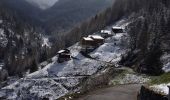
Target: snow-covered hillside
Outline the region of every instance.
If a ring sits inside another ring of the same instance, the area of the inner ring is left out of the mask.
[[[162,84],[150,86],[150,87],[152,90],[157,92],[160,93],[167,95],[169,94],[169,90],[168,85],[169,87],[170,83],[166,84]]]
[[[86,77],[93,75],[99,71],[100,70],[106,67],[108,64],[117,65],[117,63],[121,58],[122,55],[127,52],[128,41],[129,37],[127,33],[120,33],[106,39],[104,44],[97,48],[97,49],[90,53],[90,56],[94,58],[94,59],[87,58],[85,57],[80,53],[81,45],[78,43],[68,48],[72,51],[71,52],[73,58],[70,61],[62,63],[58,63],[57,60],[57,56],[53,57],[52,59],[52,63],[50,63],[42,69],[38,71],[28,75],[24,78],[23,78],[8,86],[1,89],[0,92],[0,97],[6,97],[9,99],[18,99],[16,100],[24,99],[28,99],[47,98],[51,98],[51,100],[56,99],[68,93],[79,92],[82,86],[81,86],[80,82]],[[111,29],[111,26],[106,29]],[[128,23],[122,22],[124,23],[123,25]],[[121,24],[117,24],[115,25],[119,25]]]
[[[163,70],[166,72],[170,72],[170,54],[164,53],[166,54],[162,55],[161,60],[163,64]]]

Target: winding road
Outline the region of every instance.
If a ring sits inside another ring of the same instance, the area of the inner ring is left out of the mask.
[[[91,92],[83,96],[76,100],[137,100],[137,94],[140,89],[141,85],[142,84],[132,84],[130,85],[123,85],[112,87],[101,89]]]

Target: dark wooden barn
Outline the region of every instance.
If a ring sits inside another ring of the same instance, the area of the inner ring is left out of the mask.
[[[121,27],[112,27],[112,30],[115,34],[120,33],[124,33],[124,29]]]
[[[85,52],[89,52],[95,49],[95,44],[94,40],[90,37],[83,37],[81,41],[81,45],[82,47],[81,51]]]
[[[94,41],[94,43],[96,47],[102,45],[104,42],[104,38],[99,35],[91,35],[88,37],[91,37]]]
[[[61,62],[67,61],[71,59],[71,55],[70,50],[66,49],[62,50],[61,49],[58,53],[58,63],[63,63]]]
[[[101,30],[100,34],[103,38],[107,38],[113,36],[112,32],[108,30]]]

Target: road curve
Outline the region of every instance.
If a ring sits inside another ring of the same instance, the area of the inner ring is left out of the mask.
[[[76,100],[137,100],[137,94],[140,89],[141,85],[142,84],[132,84],[130,85],[123,85],[112,87],[101,89],[91,92],[83,96]]]

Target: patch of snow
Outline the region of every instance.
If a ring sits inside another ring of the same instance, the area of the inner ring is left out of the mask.
[[[0,70],[2,70],[2,68],[3,68],[5,64],[0,62]]]
[[[88,36],[94,39],[105,39],[99,35],[90,35]]]
[[[170,72],[170,54],[164,53],[166,54],[162,55],[161,60],[163,64],[163,68],[162,69],[166,72]]]
[[[5,37],[4,30],[0,28],[0,35],[1,37]]]
[[[101,33],[106,34],[112,34],[110,30],[101,30]]]
[[[6,36],[4,32],[4,29],[0,28],[0,46],[2,47],[6,47],[6,46],[8,42],[8,38],[7,40]]]
[[[168,93],[169,95],[169,89],[170,88],[166,87],[170,85],[170,83],[166,84],[162,84],[150,86],[151,89],[157,92],[162,93],[167,95]]]
[[[62,53],[66,51],[65,50],[62,50],[58,51],[58,53]]]
[[[13,90],[16,92],[7,92],[5,93],[9,93],[5,95],[9,95],[7,99],[31,99],[36,98],[37,95],[39,99],[40,97],[41,99],[45,97],[53,99],[57,99],[62,96],[66,94],[67,92],[68,94],[68,90],[64,88],[61,84],[58,83],[53,80],[45,78],[43,79],[22,79],[16,82],[15,83],[4,88],[3,89],[14,91]],[[29,91],[28,89],[29,87]],[[1,92],[0,94],[2,94]]]
[[[124,28],[120,27],[119,27],[116,26],[111,28],[115,29],[122,29]]]
[[[123,33],[119,34],[114,35],[116,36],[112,36],[112,37],[107,39],[103,45],[102,45],[93,52],[89,54],[92,56],[92,57],[101,61],[103,61],[113,63],[115,64],[116,63],[121,60],[122,55],[126,53],[127,49],[126,45],[127,47],[127,44],[125,43],[129,43],[127,41],[128,41],[128,37],[127,33]],[[124,45],[126,46],[122,46],[121,43],[126,44]],[[122,40],[126,41],[127,42],[125,42],[123,43]]]
[[[93,39],[89,37],[83,37],[84,40],[89,41],[93,41]]]
[[[125,74],[125,76],[121,77],[120,76],[117,78],[111,81],[110,84],[119,85],[120,84],[124,85],[122,84],[140,84],[141,82],[141,84],[144,83],[148,82],[149,80],[150,79],[143,77],[145,76],[140,75],[130,74]]]
[[[47,37],[43,37],[42,40],[43,40],[42,47],[46,46],[50,48],[51,48],[51,43],[50,43],[48,38]]]

